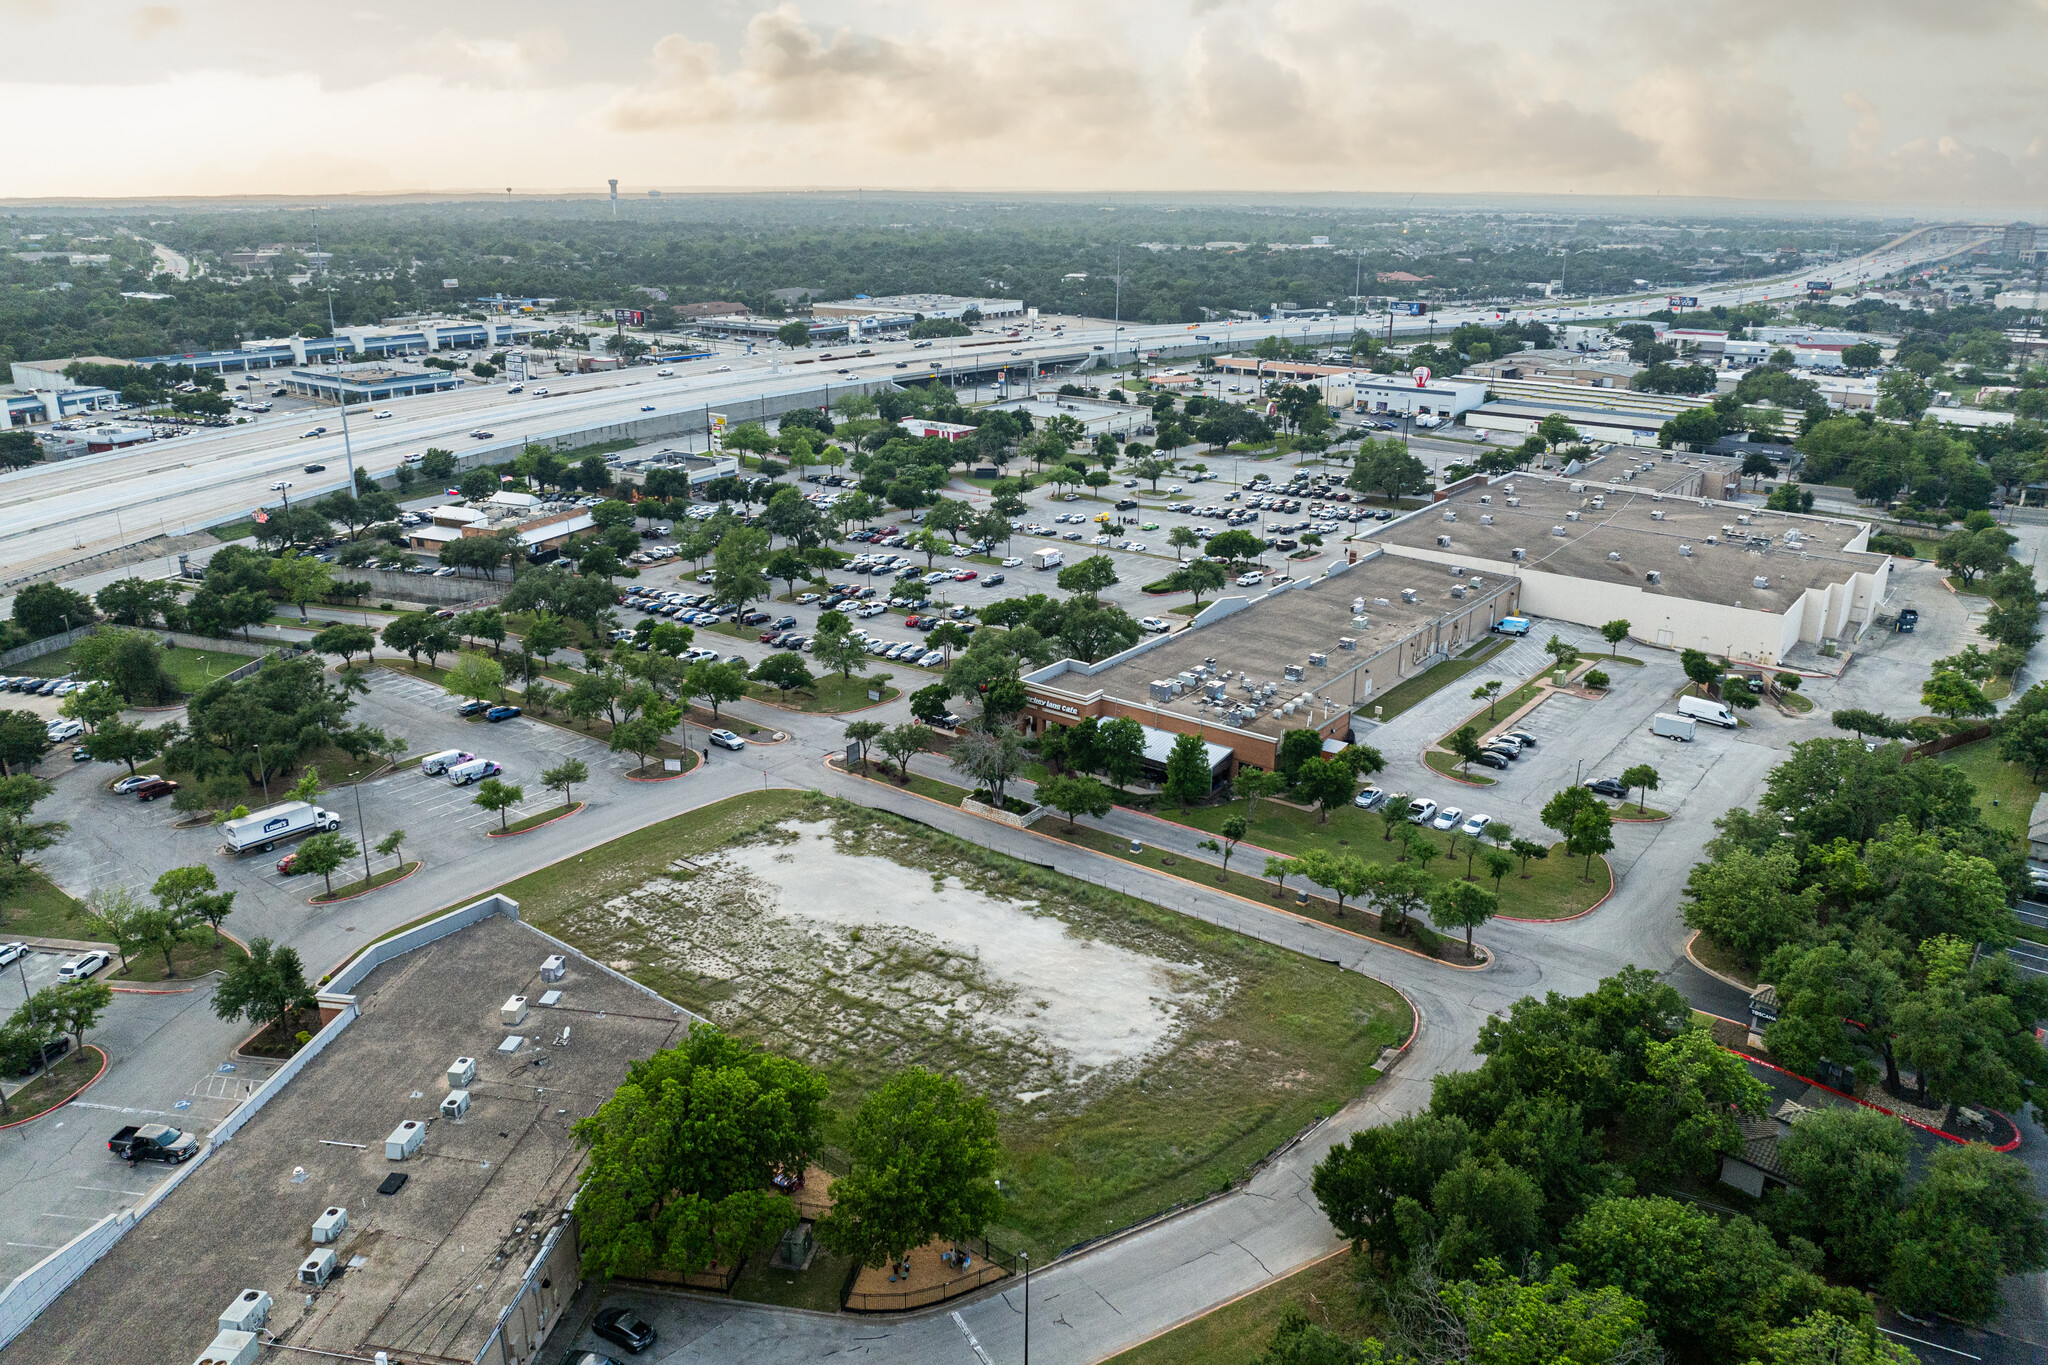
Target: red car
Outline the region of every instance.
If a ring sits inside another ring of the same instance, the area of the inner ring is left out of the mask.
[[[978,576],[978,572],[974,570],[968,569],[957,572],[955,576],[956,581],[966,582],[975,580]]]
[[[920,624],[921,618],[916,615],[911,615],[906,617],[905,623],[906,627],[913,628],[917,628]]]
[[[149,802],[161,797],[173,794],[180,788],[178,783],[164,779],[157,779],[137,787],[134,792],[139,801]]]
[[[771,643],[778,637],[781,632],[774,630],[769,630],[757,636],[758,642]]]
[[[293,875],[297,870],[296,863],[297,853],[293,852],[286,854],[276,862],[276,869],[280,874]]]

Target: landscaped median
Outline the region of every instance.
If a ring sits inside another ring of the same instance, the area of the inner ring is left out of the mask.
[[[487,837],[502,838],[516,836],[572,816],[585,808],[585,802],[578,801],[553,807],[538,813],[510,823],[500,831],[487,831]]]
[[[418,860],[411,860],[336,889],[331,894],[323,893],[310,898],[308,903],[318,905],[335,903],[356,898],[404,880],[414,874],[423,864]]]
[[[6,1114],[0,1116],[0,1128],[14,1127],[43,1116],[66,1104],[92,1085],[104,1074],[109,1062],[107,1054],[98,1046],[88,1043],[82,1049],[72,1052],[8,1097]]]

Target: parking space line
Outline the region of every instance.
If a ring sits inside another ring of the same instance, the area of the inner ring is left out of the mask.
[[[57,1251],[58,1247],[41,1244],[26,1243],[9,1241],[5,1245],[12,1247]]]
[[[150,1192],[146,1191],[132,1191],[120,1189],[113,1187],[104,1187],[93,1185],[75,1185],[75,1189],[112,1193],[136,1197],[147,1197]]]

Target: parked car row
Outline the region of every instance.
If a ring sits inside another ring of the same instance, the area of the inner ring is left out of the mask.
[[[81,681],[69,678],[55,678],[32,676],[0,677],[0,690],[25,694],[49,696],[65,696],[87,684]]]

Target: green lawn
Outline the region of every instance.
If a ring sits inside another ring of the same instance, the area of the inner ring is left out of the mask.
[[[749,683],[749,694],[751,698],[807,713],[840,713],[879,704],[867,695],[873,686],[868,679],[860,677],[843,678],[835,672],[817,679],[811,688],[793,690],[786,695],[775,688],[756,683]],[[902,694],[898,688],[886,686],[880,689],[880,702],[892,701]]]
[[[567,814],[573,808],[567,804],[558,804],[531,815],[511,821],[502,832],[515,833],[530,829]]]
[[[211,681],[255,661],[254,656],[180,646],[162,652],[164,672],[185,693],[195,692]],[[68,647],[20,664],[25,673],[40,677],[58,677],[69,673],[73,667],[72,648]]]
[[[48,879],[42,872],[31,866],[17,870],[13,887],[0,894],[0,931],[10,935],[25,935],[89,940],[90,934],[75,915],[83,906]]]
[[[44,1112],[94,1078],[103,1066],[104,1054],[91,1050],[90,1043],[87,1050],[74,1051],[8,1098],[6,1122],[15,1122]]]
[[[1372,698],[1357,713],[1380,721],[1390,720],[1466,675],[1480,669],[1505,642],[1503,636],[1499,642],[1481,640],[1480,644],[1494,644],[1495,648],[1480,652],[1477,645],[1465,656],[1443,662],[1405,680]]]
[[[240,540],[253,539],[257,525],[252,518],[244,517],[208,528],[208,533],[218,540],[224,542]]]
[[[1413,1015],[1397,993],[1378,982],[865,808],[812,793],[768,792],[738,797],[652,825],[497,888],[520,902],[524,919],[602,960],[627,962],[634,977],[687,1007],[710,1011],[735,998],[736,983],[697,972],[677,953],[658,914],[622,919],[606,906],[652,882],[692,877],[675,871],[678,857],[705,858],[729,842],[775,839],[782,821],[833,820],[841,843],[888,857],[913,877],[953,875],[982,893],[1064,919],[1073,933],[1201,966],[1201,977],[1216,987],[1167,1051],[1129,1073],[1090,1083],[1057,1107],[991,1093],[1004,1150],[1002,1177],[1007,1203],[989,1238],[1038,1257],[1226,1187],[1316,1117],[1334,1112],[1378,1077],[1371,1062],[1413,1030]],[[831,1083],[828,1158],[859,1100],[911,1060],[955,1074],[990,1066],[1004,1039],[915,1011],[876,1012],[865,996],[818,985],[816,1015],[727,1010],[725,1025],[740,1036],[805,1052]],[[906,1031],[897,1046],[868,1046],[865,1039]]]
[[[1339,1252],[1113,1357],[1103,1365],[1243,1365],[1264,1350],[1290,1307],[1351,1343],[1385,1331],[1383,1317],[1368,1305],[1366,1292],[1348,1252]]]
[[[858,765],[841,770],[852,776],[910,791],[958,807],[969,794],[967,789],[912,772],[907,786],[897,781],[886,760],[876,757],[871,759],[868,771],[863,771]]]
[[[1978,807],[1986,822],[2024,841],[2027,837],[2032,809],[2043,789],[2032,781],[2024,768],[1999,758],[1996,738],[1986,738],[1936,756],[1935,761],[1962,769],[1975,787]]]
[[[1752,986],[1757,984],[1758,968],[1730,949],[1725,948],[1708,935],[1702,933],[1691,940],[1690,951],[1706,967]]]
[[[1348,805],[1332,811],[1328,825],[1318,823],[1318,815],[1268,800],[1259,802],[1246,841],[1275,853],[1296,857],[1317,847],[1332,853],[1345,849],[1369,861],[1389,862],[1399,858],[1399,845],[1385,838],[1386,827],[1379,811],[1368,813]],[[1530,861],[1526,881],[1518,869],[1501,882],[1501,914],[1522,918],[1543,919],[1568,917],[1587,909],[1611,890],[1611,874],[1602,860],[1594,860],[1591,881],[1583,880],[1584,859],[1566,857],[1561,848],[1553,848],[1549,858]],[[1215,835],[1228,815],[1243,814],[1243,802],[1191,808],[1183,814],[1164,809],[1153,813]],[[1430,870],[1441,877],[1454,860],[1456,875],[1465,874],[1468,839],[1446,831],[1418,830],[1449,855],[1455,837],[1455,859],[1448,855],[1430,863]],[[1469,813],[1484,806],[1484,793],[1456,791],[1433,794],[1443,803],[1461,807]],[[1518,831],[1522,837],[1548,844],[1553,835],[1541,825]],[[1472,865],[1476,873],[1484,870],[1482,847]],[[1055,821],[1041,821],[1041,832],[1054,832]],[[1492,889],[1491,879],[1482,879],[1482,884]]]
[[[150,983],[189,979],[226,966],[234,959],[247,956],[232,939],[216,935],[211,927],[203,924],[188,931],[173,950],[171,958],[176,970],[167,972],[164,954],[156,949],[128,955],[126,970],[117,970],[106,979],[110,981]]]
[[[1424,761],[1431,770],[1481,787],[1495,785],[1497,779],[1480,772],[1465,771],[1456,755],[1442,750],[1432,749],[1425,752]]]

